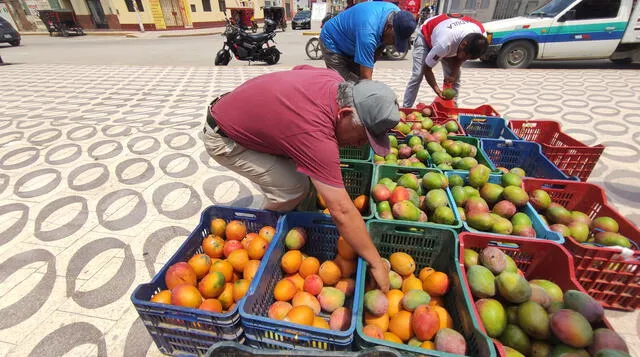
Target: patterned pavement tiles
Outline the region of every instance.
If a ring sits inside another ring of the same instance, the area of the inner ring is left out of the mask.
[[[259,208],[264,198],[253,184],[221,167],[208,157],[200,141],[205,107],[214,96],[232,89],[249,78],[285,67],[198,68],[172,67],[53,65],[13,65],[0,68],[0,227],[0,356],[74,355],[119,356],[159,355],[128,297],[137,284],[150,280],[197,224],[201,210],[214,203]],[[503,70],[466,68],[464,72],[460,106],[471,107],[489,103],[508,119],[550,119],[562,121],[563,130],[590,145],[601,143],[607,147],[589,181],[603,186],[611,203],[636,224],[640,224],[640,186],[636,181],[640,171],[640,72],[617,70]],[[640,314],[606,311],[611,322],[629,343],[633,354],[640,357]],[[374,77],[390,85],[402,97],[409,70],[379,69]],[[418,98],[428,103],[434,96],[424,83]]]

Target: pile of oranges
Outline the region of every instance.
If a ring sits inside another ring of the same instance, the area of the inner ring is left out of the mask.
[[[275,229],[270,226],[263,226],[258,233],[248,233],[246,225],[240,221],[234,220],[227,223],[224,219],[216,218],[211,221],[210,230],[211,234],[204,238],[202,242],[202,253],[196,254],[186,262],[180,262],[170,266],[165,275],[166,290],[161,291],[152,297],[150,301],[154,302],[201,309],[219,313],[233,310],[237,302],[244,297],[275,234]]]
[[[357,209],[361,214],[366,213],[369,201],[368,195],[359,195],[352,201]],[[321,209],[324,214],[330,214],[330,212],[326,205],[324,199],[318,193],[317,198],[317,205],[319,209]]]
[[[351,309],[344,307],[345,299],[353,295],[355,287],[355,282],[353,278],[356,272],[357,260],[357,254],[344,238],[340,237],[337,242],[337,253],[333,259],[322,262],[316,257],[306,255],[301,251],[307,240],[307,233],[303,228],[297,227],[290,230],[285,237],[285,245],[287,250],[280,260],[280,266],[284,274],[284,278],[277,282],[273,291],[274,303],[270,306],[268,314],[270,318],[313,327],[340,331],[348,329],[351,323]]]

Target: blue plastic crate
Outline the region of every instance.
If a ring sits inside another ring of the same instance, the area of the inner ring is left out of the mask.
[[[520,140],[481,139],[481,144],[483,149],[495,167],[504,167],[510,169],[517,167],[522,168],[525,172],[527,177],[566,180],[578,180],[577,178],[568,176],[548,159],[542,152],[540,145],[536,143]]]
[[[527,203],[525,207],[518,210],[518,211],[526,214],[531,220],[537,236],[535,239],[543,239],[553,241],[560,244],[564,244],[564,238],[558,234],[549,230],[548,226],[543,222],[539,215],[530,203]],[[466,184],[469,172],[465,171],[449,171],[445,173],[448,177],[456,175],[462,177]],[[462,221],[464,231],[477,232],[484,234],[505,236],[504,235],[476,230],[467,224],[466,220]],[[502,174],[495,174],[491,173],[489,177],[489,183],[501,184],[501,180]],[[516,236],[511,236],[525,239],[528,237]]]
[[[459,120],[460,124],[468,135],[477,138],[490,138],[497,139],[501,138],[508,139],[517,140],[519,139],[515,133],[508,127],[505,119],[500,117],[465,115],[460,115]]]
[[[280,267],[280,259],[286,252],[284,241],[287,232],[294,227],[301,227],[306,230],[308,239],[301,251],[306,254],[318,258],[321,262],[334,259],[337,253],[337,242],[339,233],[335,225],[328,216],[319,213],[293,212],[284,215],[278,224],[277,235],[274,239],[273,249],[265,266],[260,270],[261,276],[259,284],[251,287],[245,300],[240,305],[240,314],[246,337],[246,344],[252,347],[261,348],[297,350],[313,350],[348,351],[352,349],[353,337],[355,329],[355,315],[354,302],[358,299],[361,292],[356,289],[355,295],[345,300],[344,306],[352,309],[352,323],[346,331],[336,331],[289,323],[268,318],[269,307],[274,303],[273,290],[278,281],[284,278],[285,274]],[[359,262],[357,267],[356,278],[363,265]],[[328,318],[328,314],[321,312],[320,317]],[[356,286],[360,285],[357,278]]]
[[[475,315],[470,294],[464,288],[464,280],[460,267],[458,240],[456,232],[450,229],[423,227],[409,224],[386,221],[371,220],[366,224],[375,246],[383,257],[388,258],[393,252],[403,252],[412,256],[416,264],[416,274],[423,268],[429,266],[448,275],[450,289],[443,298],[444,306],[451,316],[453,323],[453,328],[464,336],[467,347],[466,356],[492,357],[497,355],[494,345],[490,339],[480,329],[480,323]],[[459,355],[433,350],[428,350],[417,347],[371,338],[363,333],[364,298],[362,292],[357,303],[358,310],[357,331],[357,343],[361,349],[380,345],[397,349],[404,355],[421,356],[453,357]],[[356,290],[364,291],[367,264],[363,261],[363,269],[359,271],[359,283]]]
[[[217,206],[211,206],[203,211],[199,224],[173,256],[154,277],[150,283],[139,285],[131,295],[131,299],[141,319],[159,350],[163,353],[175,356],[203,356],[213,343],[226,340],[244,342],[244,335],[239,312],[238,305],[231,311],[223,313],[215,313],[202,310],[149,302],[151,297],[158,292],[166,289],[164,276],[170,266],[179,262],[185,262],[195,254],[203,252],[201,246],[203,239],[210,234],[210,223],[212,219],[221,218],[228,222],[232,220],[242,221],[247,227],[247,232],[258,232],[262,227],[268,225],[276,228],[280,214],[269,211]],[[256,285],[273,248],[271,244],[260,265],[258,272],[252,281],[251,286]]]
[[[343,351],[333,352],[318,350],[303,351],[297,350],[291,350],[287,351],[270,349],[256,348],[245,346],[232,342],[218,342],[212,346],[205,357],[218,357],[222,356],[227,357],[272,357],[292,357],[296,356],[313,357],[401,357],[402,355],[397,351],[389,348],[377,346],[361,351],[347,352]]]

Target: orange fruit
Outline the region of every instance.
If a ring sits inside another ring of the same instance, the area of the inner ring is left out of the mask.
[[[223,219],[219,218],[211,220],[210,229],[212,235],[224,238],[225,236],[226,225],[226,221]]]
[[[371,324],[380,327],[383,332],[387,331],[389,327],[389,323],[390,319],[388,314],[384,314],[378,317],[376,317],[367,312],[365,312],[364,319],[364,324],[367,325]]]
[[[209,256],[205,254],[196,254],[189,259],[188,264],[192,267],[196,274],[198,279],[202,278],[209,273],[209,271],[211,264],[211,260]]]
[[[212,264],[211,269],[210,267],[210,272],[219,272],[223,274],[226,282],[231,282],[233,278],[233,274],[234,270],[233,266],[226,260],[219,260]]]
[[[432,309],[435,310],[439,317],[440,325],[439,329],[446,328],[453,328],[453,322],[451,317],[445,308],[444,308],[440,306],[433,306]]]
[[[180,284],[172,289],[171,294],[171,304],[173,305],[187,307],[191,308],[195,308],[199,307],[203,300],[199,290],[195,286],[188,284]]]
[[[171,291],[169,290],[163,290],[152,296],[153,297],[149,300],[152,302],[166,304],[171,304]]]
[[[324,329],[330,329],[330,327],[327,321],[322,318],[318,316],[315,316],[312,325],[314,327]]]
[[[224,289],[225,285],[225,279],[223,274],[219,272],[213,272],[208,274],[199,282],[198,287],[201,294],[204,298],[217,298],[221,294]]]
[[[340,236],[337,242],[337,249],[338,255],[345,259],[346,260],[354,260],[358,257],[355,251],[347,241],[341,236]]]
[[[232,251],[227,258],[227,260],[233,267],[235,272],[243,272],[244,268],[250,259],[248,254],[246,250],[242,249]]]
[[[412,313],[405,310],[402,310],[395,314],[393,318],[390,319],[389,324],[389,331],[393,333],[399,337],[404,343],[413,337],[413,330],[411,325]]]
[[[205,299],[199,307],[199,309],[220,313],[222,312],[222,305],[219,300],[215,299]]]
[[[223,292],[219,295],[217,299],[219,300],[222,305],[223,309],[227,310],[234,303],[233,296],[233,284],[231,283],[226,283]]]
[[[246,237],[243,239],[242,239],[241,243],[244,249],[248,249],[248,248],[250,244],[254,239],[259,237],[260,236],[256,233],[248,233]]]
[[[431,274],[436,271],[434,269],[429,267],[424,267],[426,268],[421,269],[418,276],[421,281],[423,281]]]
[[[408,291],[416,289],[417,290],[421,290],[423,285],[423,284],[420,280],[413,275],[410,275],[410,276],[404,279],[402,285],[402,292],[406,294]]]
[[[219,258],[223,256],[224,240],[218,236],[209,235],[203,240],[202,247],[205,254],[212,258]]]
[[[247,251],[250,259],[259,260],[263,257],[266,252],[269,243],[263,238],[258,236],[252,240],[249,244]]]
[[[304,291],[298,291],[294,296],[291,303],[292,303],[293,307],[304,305],[309,307],[313,309],[314,314],[319,314],[321,311],[321,306],[319,302],[316,297],[309,293]]]
[[[270,226],[265,226],[260,229],[259,233],[258,233],[260,237],[264,238],[267,242],[271,242],[276,232],[274,228]]]
[[[274,288],[274,296],[275,300],[280,301],[289,301],[293,298],[297,291],[297,289],[295,285],[292,281],[287,279],[283,279],[276,284]]]
[[[405,253],[400,252],[396,252],[391,255],[389,259],[392,269],[397,273],[404,277],[405,277],[414,273],[416,266],[414,259],[409,255]]]
[[[301,277],[300,274],[296,273],[288,276],[285,278],[293,282],[296,287],[297,290],[304,290],[304,278]]]
[[[226,226],[225,233],[226,240],[235,240],[240,241],[247,236],[247,229],[244,223],[234,220],[229,222]]]
[[[305,278],[310,275],[317,274],[320,266],[320,263],[318,259],[314,257],[308,257],[303,260],[299,269],[299,273],[301,277]]]
[[[347,260],[342,257],[343,256],[338,255],[334,260],[334,261],[339,268],[341,272],[341,278],[345,278],[344,279],[353,277],[355,274],[357,261],[355,260]]]
[[[233,283],[233,298],[234,302],[237,302],[245,296],[249,288],[250,283],[249,280],[241,279],[240,279]]]
[[[293,307],[290,303],[282,301],[275,301],[270,307],[268,311],[268,317],[277,320],[283,320],[286,315]]]
[[[423,282],[422,288],[431,296],[441,296],[445,295],[448,291],[449,287],[449,281],[448,277],[445,273],[439,272],[434,272],[427,277]]]
[[[319,194],[317,194],[317,204],[319,208],[323,210],[327,208],[326,202],[325,201],[323,197]]]
[[[435,346],[434,342],[430,341],[424,341],[420,346],[420,348],[432,350],[435,350]]]
[[[404,342],[395,334],[391,332],[383,332],[383,336],[384,340],[396,343],[403,344]]]
[[[403,292],[397,289],[393,289],[388,291],[386,295],[389,303],[387,313],[390,318],[396,315],[399,311],[403,309],[402,304],[402,300],[404,296]]]
[[[287,314],[283,321],[309,326],[312,326],[315,316],[313,310],[309,307],[305,305],[301,305],[292,308]]]
[[[245,266],[244,270],[243,271],[243,279],[245,279],[251,281],[257,273],[258,270],[261,262],[258,260],[250,260]]]
[[[368,197],[365,195],[360,195],[353,200],[354,205],[355,205],[359,212],[363,213],[366,210],[368,201]]]
[[[282,256],[281,261],[281,267],[284,272],[288,274],[293,274],[297,273],[303,260],[303,256],[299,250],[289,250]]]
[[[339,267],[335,262],[331,261],[325,261],[320,266],[318,274],[321,278],[325,286],[329,285],[333,285],[337,283],[342,277],[342,273]]]

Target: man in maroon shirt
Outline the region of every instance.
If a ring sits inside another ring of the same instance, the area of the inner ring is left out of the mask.
[[[340,168],[339,146],[362,145],[368,141],[376,153],[383,156],[389,152],[388,131],[399,123],[399,110],[395,93],[383,83],[366,79],[355,84],[346,81],[335,71],[303,65],[295,67],[291,70],[262,75],[245,82],[233,91],[213,101],[209,109],[203,138],[208,154],[221,165],[245,177],[260,186],[265,195],[264,209],[279,211],[292,211],[311,193],[311,183],[323,198],[340,233],[361,257],[371,265],[373,275],[381,289],[388,291],[388,271],[368,234],[363,220],[344,187]]]

